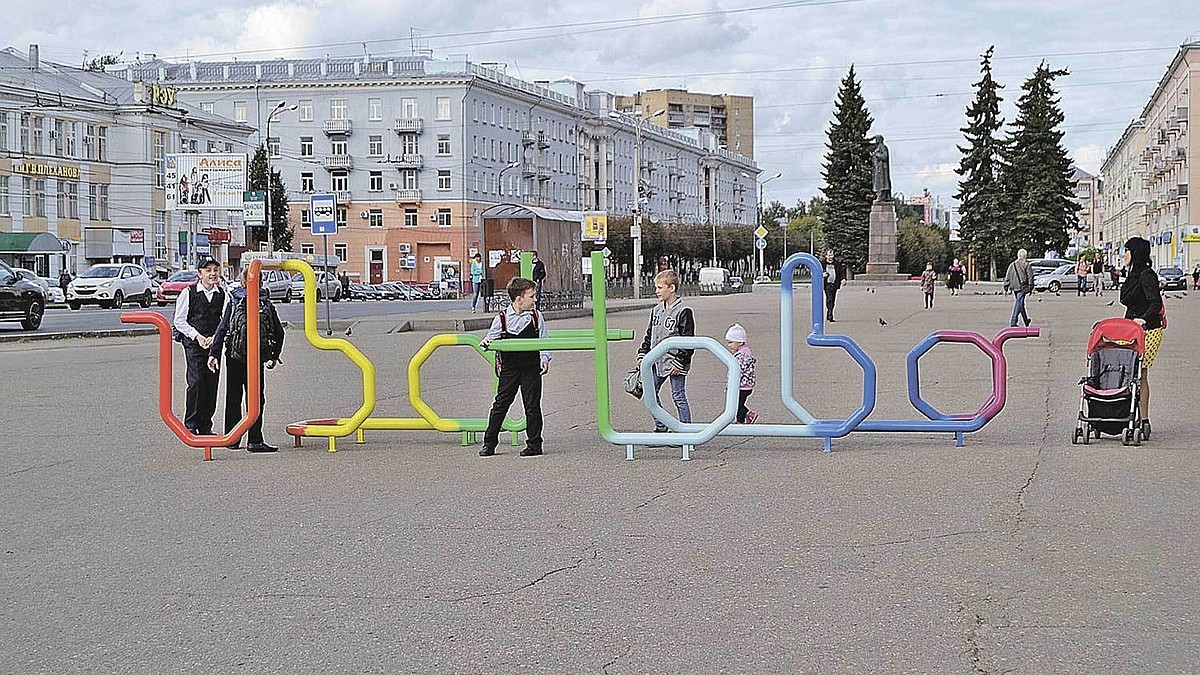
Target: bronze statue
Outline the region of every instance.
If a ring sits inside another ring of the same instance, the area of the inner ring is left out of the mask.
[[[882,135],[877,135],[872,138],[874,145],[873,158],[873,189],[876,194],[876,203],[890,202],[892,200],[891,189],[889,154]]]

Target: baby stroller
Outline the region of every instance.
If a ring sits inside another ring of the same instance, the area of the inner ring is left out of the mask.
[[[1087,350],[1088,374],[1080,380],[1081,391],[1078,421],[1072,440],[1073,444],[1088,444],[1092,438],[1100,439],[1102,434],[1122,437],[1123,444],[1138,446],[1143,439],[1139,408],[1145,340],[1144,328],[1134,321],[1120,318],[1102,320],[1095,325],[1089,338]]]

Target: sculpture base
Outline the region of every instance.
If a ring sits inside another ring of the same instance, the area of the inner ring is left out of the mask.
[[[898,273],[899,262],[868,262],[866,268],[866,273],[855,275],[854,281],[877,282],[904,282],[909,280],[908,275]]]

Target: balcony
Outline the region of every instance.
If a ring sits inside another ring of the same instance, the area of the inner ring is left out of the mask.
[[[353,164],[352,157],[346,153],[341,155],[327,155],[323,157],[322,164],[326,169],[331,171],[336,170],[349,170],[353,168]]]
[[[348,204],[352,202],[352,195],[350,191],[344,190],[338,190],[333,192],[337,204],[342,205]]]
[[[551,176],[548,168],[542,167],[535,167],[526,165],[522,167],[522,178],[535,178],[540,181],[549,180]]]
[[[396,169],[420,169],[423,165],[423,155],[417,153],[412,154],[404,154],[393,158],[392,162]]]
[[[668,167],[668,174],[671,176],[683,176],[684,172],[682,168],[676,165],[672,165]]]
[[[548,197],[535,195],[522,195],[522,203],[527,206],[531,206],[547,208],[550,206],[550,200]]]
[[[336,135],[351,135],[353,130],[353,125],[351,120],[347,119],[333,119],[324,121],[323,128],[324,133],[329,136]]]
[[[414,117],[412,118],[399,118],[395,119],[393,128],[395,132],[399,134],[410,133],[415,133],[420,134],[423,130],[423,118]]]
[[[422,200],[422,190],[409,188],[407,189],[400,189],[396,191],[396,202],[402,204],[419,204]]]
[[[532,146],[536,144],[538,148],[543,149],[549,148],[550,144],[545,135],[545,131],[523,131],[521,141],[523,146]]]

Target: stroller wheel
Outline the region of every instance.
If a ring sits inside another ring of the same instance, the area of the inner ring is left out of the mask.
[[[1082,441],[1084,445],[1088,445],[1090,442],[1092,434],[1092,430],[1090,425],[1084,427]],[[1099,438],[1098,432],[1096,435],[1097,439]]]
[[[1083,430],[1079,428],[1076,428],[1072,437],[1072,444],[1077,445],[1081,443],[1084,435]]]
[[[1149,419],[1142,419],[1140,425],[1140,434],[1142,439],[1148,441],[1151,436],[1151,427]]]
[[[1124,432],[1123,440],[1123,444],[1127,446],[1140,446],[1141,440],[1141,436],[1140,429],[1127,428]]]

